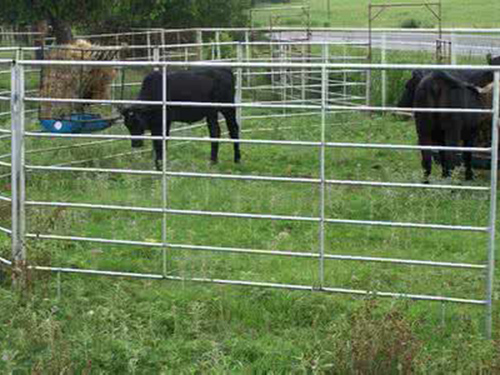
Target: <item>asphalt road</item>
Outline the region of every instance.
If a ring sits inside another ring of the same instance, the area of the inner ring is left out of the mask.
[[[375,30],[372,34],[373,48],[380,48],[382,44],[383,34],[385,34],[386,42],[386,48],[392,50],[415,50],[435,51],[436,45],[437,33],[424,33],[416,31],[411,33],[394,31],[383,33]],[[489,53],[495,56],[500,54],[500,35],[496,36],[480,34],[462,34],[449,35],[451,34],[443,34],[443,39],[449,41],[453,40],[457,55],[484,56]],[[312,35],[312,41],[353,42],[368,42],[368,31],[337,31],[321,32],[315,31]],[[296,40],[305,38],[305,33],[301,32],[282,32],[274,34],[273,40]]]

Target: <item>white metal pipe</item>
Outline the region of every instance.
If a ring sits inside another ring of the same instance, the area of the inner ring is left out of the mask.
[[[149,274],[109,271],[88,270],[69,268],[39,266],[31,266],[29,267],[36,270],[45,271],[86,274],[95,275],[101,275],[121,277],[160,279],[175,281],[206,283],[212,283],[237,286],[262,287],[306,291],[319,291],[313,286],[274,283],[239,280],[232,280],[209,278],[205,278],[170,276],[165,276],[157,274]],[[448,302],[479,305],[484,305],[486,301],[437,296],[386,292],[375,292],[364,290],[356,290],[352,289],[324,287],[319,290],[325,292],[336,293],[382,297],[401,298],[442,302]]]
[[[161,233],[162,243],[162,258],[163,262],[162,267],[163,275],[167,276],[167,251],[166,247],[167,241],[167,216],[166,212],[169,206],[167,166],[168,162],[167,153],[167,144],[166,140],[169,129],[167,129],[168,125],[167,101],[168,84],[167,77],[167,68],[165,65],[162,69],[162,96],[163,100],[162,111],[162,164],[162,178],[161,182],[162,186],[162,211],[163,209]],[[157,155],[155,155],[155,160],[157,160]]]
[[[478,270],[484,270],[486,266],[481,264],[455,263],[451,262],[431,261],[391,258],[356,256],[336,254],[325,254],[325,259],[340,261],[338,260],[369,262],[384,263],[390,263],[403,265],[450,268]],[[276,256],[287,257],[310,258],[315,259],[319,258],[319,253],[312,253],[292,251],[279,251],[241,248],[182,244],[177,244],[167,243],[167,247],[171,249],[217,252],[241,254],[252,254],[266,256]],[[28,233],[27,237],[32,239],[43,240],[74,241],[129,246],[129,245],[156,248],[161,248],[162,244],[154,242],[148,242],[128,240],[121,240],[98,238],[39,234],[41,233],[34,234]]]
[[[397,111],[406,112],[449,113],[468,113],[491,114],[492,110],[468,108],[467,109],[459,108],[426,108],[404,107],[392,107],[362,106],[355,107],[349,106],[329,105],[327,109],[339,109],[363,111],[372,111],[393,112]],[[267,104],[266,102],[254,103],[226,103],[204,102],[195,102],[169,101],[165,104],[169,106],[186,107],[219,107],[236,108],[240,107],[245,108],[269,108],[314,109],[320,110],[322,106],[316,105],[301,105],[279,104]],[[107,100],[71,99],[41,98],[27,97],[24,101],[31,102],[45,102],[102,104],[102,103],[111,104],[129,104],[150,105],[154,106],[164,104],[160,101],[119,100]]]
[[[472,151],[477,152],[488,153],[492,150],[490,148],[476,147],[459,147],[437,146],[401,145],[379,144],[361,144],[355,143],[325,142],[326,147],[351,148],[378,149],[409,150],[428,150],[465,151]],[[137,136],[109,134],[50,133],[25,132],[25,136],[36,137],[65,138],[86,138],[131,140],[132,139],[155,140],[161,140],[164,138],[157,136]],[[321,142],[305,141],[290,141],[270,140],[248,139],[231,139],[221,138],[216,141],[223,143],[242,143],[259,145],[279,145],[300,146],[321,147]],[[186,141],[213,142],[212,138],[168,136],[166,141]]]
[[[492,148],[491,156],[490,177],[491,182],[490,189],[490,205],[489,216],[488,239],[488,255],[486,279],[486,295],[487,305],[486,328],[486,337],[490,339],[492,334],[493,295],[493,286],[495,266],[495,252],[497,205],[498,154],[499,140],[498,126],[500,117],[500,73],[495,71],[493,86],[493,99],[492,136],[491,146]]]
[[[25,163],[24,156],[25,147],[24,142],[24,128],[25,124],[24,113],[24,66],[17,64],[12,66],[11,87],[13,88],[11,101],[12,121],[11,125],[12,129],[12,140],[11,145],[12,159],[11,190],[12,197],[11,204],[11,212],[12,230],[11,243],[12,259],[16,262],[21,263],[26,260],[25,235],[25,172],[24,167]]]
[[[303,68],[312,68],[321,69],[324,64],[320,63],[299,63],[277,62],[270,63],[248,62],[212,62],[208,61],[196,62],[184,62],[168,61],[158,62],[142,61],[138,62],[126,61],[110,61],[68,60],[20,60],[16,62],[21,65],[60,66],[101,66],[105,67],[126,66],[133,67],[152,68],[157,66],[180,67],[222,67],[245,68],[284,68],[288,69]],[[326,63],[328,69],[353,69],[362,71],[367,70],[395,70],[408,71],[420,69],[433,71],[436,70],[457,71],[472,70],[484,72],[485,71],[500,71],[500,66],[480,65],[449,65],[419,64],[380,64],[358,63]]]
[[[250,175],[241,175],[213,173],[185,172],[180,172],[166,171],[167,176],[172,177],[199,178],[208,178],[234,180],[266,182],[283,182],[300,183],[319,184],[322,180],[311,178],[285,177]],[[336,185],[363,186],[372,187],[399,188],[413,188],[430,189],[453,190],[481,191],[485,192],[489,191],[489,187],[454,185],[437,185],[417,183],[398,183],[370,181],[336,180],[325,179],[325,184]],[[27,170],[42,171],[62,171],[75,172],[98,173],[123,174],[140,175],[161,176],[163,172],[155,171],[134,170],[126,169],[96,168],[92,167],[72,167],[46,166],[26,165]]]
[[[0,232],[7,233],[5,234],[12,235],[12,230],[8,229],[9,228],[0,227]]]
[[[483,232],[488,232],[488,227],[467,226],[455,225],[431,224],[397,222],[383,221],[361,220],[330,219],[326,219],[325,222],[332,224],[341,224],[360,225],[377,226],[396,227],[400,228],[423,229],[446,230],[460,231]]]
[[[83,203],[55,202],[33,201],[26,201],[26,205],[40,207],[59,207],[85,209],[103,209],[119,211],[141,212],[148,213],[167,213],[177,215],[184,215],[205,216],[235,218],[272,220],[283,221],[320,222],[322,218],[309,216],[287,215],[256,214],[229,212],[192,210],[170,209],[165,210],[161,208],[129,206],[111,205]],[[414,223],[408,222],[374,221],[368,220],[357,220],[335,219],[326,218],[324,221],[331,224],[341,224],[394,227],[420,229],[453,230],[479,232],[488,232],[488,227],[465,226],[455,225]]]
[[[7,259],[0,257],[0,263],[2,263],[6,265],[11,266],[12,264],[12,262]]]

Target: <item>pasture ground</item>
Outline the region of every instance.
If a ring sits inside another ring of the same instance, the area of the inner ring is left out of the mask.
[[[500,4],[494,1],[486,0],[477,0],[472,2],[467,0],[442,0],[443,27],[495,28],[499,26],[497,15],[500,13]],[[368,0],[310,0],[311,10],[311,26],[354,27],[368,27]],[[419,22],[420,27],[437,27],[437,20],[425,7],[396,7],[385,11],[374,23],[374,27],[400,27],[404,21],[413,20]],[[300,18],[292,17],[283,19],[280,24],[287,25],[301,23]],[[258,20],[261,25],[269,24],[269,14],[261,14]],[[372,4],[387,4],[392,2],[387,0],[372,0]],[[327,1],[330,1],[331,14],[329,20],[327,16]],[[292,0],[291,5],[297,5],[302,4],[302,0]],[[410,0],[403,3],[423,3],[419,0]]]
[[[21,373],[216,372],[276,372],[303,371],[341,373],[460,372],[497,371],[500,363],[499,342],[483,340],[483,308],[459,305],[382,299],[188,283],[67,275],[61,275],[62,295],[58,299],[56,274],[33,273],[22,296],[9,290],[9,277],[5,274],[0,291],[0,370]],[[326,217],[350,219],[433,223],[482,226],[487,224],[488,201],[486,193],[334,186],[327,188]],[[486,261],[486,236],[482,234],[340,225],[326,226],[326,253],[337,254],[478,263]],[[303,184],[169,178],[169,207],[181,209],[311,216],[319,214],[319,187]],[[301,252],[318,252],[318,225],[307,223],[168,215],[168,241],[178,243]],[[327,286],[383,291],[406,292],[482,299],[484,294],[484,275],[480,272],[345,261],[326,261],[325,278]],[[232,164],[232,146],[222,144],[219,165],[208,164],[209,144],[170,142],[169,170],[302,177],[319,177],[319,150],[306,147],[243,145],[243,164]],[[161,203],[161,178],[91,173],[29,173],[26,199],[158,207]],[[171,275],[318,285],[318,260],[174,250],[168,253],[168,270]],[[160,242],[161,217],[157,215],[94,210],[29,208],[27,228],[31,232]],[[55,241],[27,241],[29,260],[32,264],[134,272],[162,273],[162,253],[153,249]],[[421,172],[418,152],[374,150],[332,149],[326,153],[326,178],[420,183]],[[390,115],[337,114],[328,116],[327,141],[416,144],[413,123]],[[319,140],[319,116],[244,121],[242,137],[258,139]],[[113,152],[130,151],[128,141],[27,156],[27,163],[52,164],[81,159],[101,159]],[[88,162],[86,166],[147,169],[153,167],[150,151],[134,156]],[[27,139],[27,149],[55,146],[54,140]],[[442,181],[436,168],[433,183],[463,184],[460,170],[448,181]],[[0,238],[0,255],[9,258],[11,240],[2,234]],[[480,170],[474,185],[487,186],[488,173]],[[9,207],[2,207],[1,226],[10,226]],[[206,127],[185,134],[206,135]],[[8,193],[8,180],[3,179],[1,192]],[[495,318],[495,331],[498,338],[499,322]],[[0,155],[9,150],[3,143]],[[57,141],[59,146],[75,141]],[[124,132],[119,126],[111,131]],[[495,294],[495,312],[499,308]]]

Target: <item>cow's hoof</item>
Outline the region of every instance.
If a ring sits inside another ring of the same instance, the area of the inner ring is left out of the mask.
[[[157,171],[162,171],[163,169],[163,165],[161,161],[157,160],[156,162],[155,160],[155,166]]]
[[[466,181],[473,181],[474,179],[474,174],[472,173],[468,174],[470,173],[466,173],[465,178]]]

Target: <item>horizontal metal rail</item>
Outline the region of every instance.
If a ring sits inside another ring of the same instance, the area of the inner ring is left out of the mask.
[[[405,298],[415,300],[424,300],[440,302],[448,302],[479,305],[485,305],[487,301],[427,295],[419,294],[412,294],[385,292],[340,288],[324,287],[320,288],[312,286],[251,281],[239,280],[232,280],[220,279],[172,276],[157,274],[148,274],[125,272],[90,270],[71,268],[36,266],[30,266],[30,268],[41,271],[48,271],[66,273],[75,273],[95,275],[100,275],[148,279],[161,279],[173,281],[212,283],[239,286],[260,287],[317,292],[321,291],[325,292],[367,296],[387,297],[398,298]]]
[[[318,258],[320,255],[316,253],[309,253],[292,251],[264,250],[250,249],[230,247],[177,244],[168,243],[164,244],[156,242],[150,242],[126,240],[120,240],[90,237],[66,236],[48,234],[30,233],[26,237],[37,239],[47,240],[74,241],[127,246],[129,245],[156,248],[161,248],[165,246],[171,249],[185,250],[208,251],[242,254],[250,254],[288,257],[309,258]],[[421,266],[470,269],[481,270],[487,267],[481,264],[459,263],[434,261],[373,257],[332,254],[325,254],[326,258],[332,260],[340,260],[361,261],[383,263],[394,263],[411,266]]]
[[[11,198],[1,195],[0,196],[0,201],[11,202]]]
[[[37,234],[32,233],[27,235],[28,238],[47,240],[76,241],[127,246],[129,245],[156,248],[163,248],[164,246],[171,249],[203,251],[242,254],[253,254],[265,256],[297,257],[300,258],[319,258],[320,254],[316,253],[289,251],[267,250],[227,247],[198,245],[179,244],[137,241],[129,240],[120,240],[89,237]],[[482,270],[486,268],[486,265],[476,264],[417,260],[377,257],[355,256],[335,254],[325,254],[325,258],[331,260],[340,260],[359,261],[383,263],[393,263],[402,265],[417,266],[422,266]]]
[[[260,182],[282,182],[299,183],[318,184],[322,181],[318,178],[279,177],[275,176],[241,175],[237,175],[210,173],[188,172],[179,172],[165,171],[166,176],[173,177],[198,178],[208,178],[232,180],[257,181]],[[399,183],[371,181],[335,180],[327,180],[325,182],[331,185],[341,185],[371,187],[400,188],[416,188],[429,189],[479,191],[487,192],[491,189],[489,187],[475,186],[449,185],[436,185],[417,183]],[[151,170],[149,171],[141,170],[119,169],[87,167],[68,167],[48,166],[26,165],[26,170],[41,171],[59,171],[74,172],[97,173],[124,174],[137,175],[162,176],[164,172]]]
[[[263,145],[282,145],[297,146],[320,147],[322,143],[313,141],[287,141],[273,140],[241,139],[213,138],[205,137],[189,137],[169,136],[165,137],[157,136],[139,136],[108,134],[89,134],[67,133],[53,133],[31,132],[25,132],[25,136],[32,137],[67,138],[85,138],[108,139],[124,139],[129,140],[133,139],[152,140],[183,141],[213,142],[216,141],[222,143],[235,143]],[[474,152],[487,153],[491,152],[491,148],[473,147],[426,146],[408,145],[372,144],[342,143],[328,142],[324,145],[334,148],[354,148],[377,149],[410,150],[417,150],[470,151]]]
[[[205,246],[201,245],[173,244],[169,243],[165,244],[150,242],[106,239],[101,238],[83,237],[63,236],[57,235],[29,234],[27,237],[46,240],[55,240],[74,241],[98,243],[102,244],[129,245],[157,248],[161,248],[164,246],[171,249],[188,250],[217,252],[243,254],[253,254],[267,256],[295,257],[304,258],[319,258],[320,255],[316,253],[309,253],[290,251],[279,251],[251,249],[228,247]],[[341,260],[384,263],[391,263],[412,266],[420,266],[467,269],[478,270],[484,270],[487,266],[479,264],[459,263],[435,261],[428,261],[404,259],[375,257],[356,256],[333,254],[325,254],[325,258],[331,260]]]
[[[205,32],[209,33],[222,32],[275,32],[293,31],[306,32],[326,32],[330,31],[353,32],[368,32],[368,27],[308,27],[306,28],[298,26],[276,26],[247,27],[211,27],[191,28],[175,29],[153,28],[148,28],[144,31],[137,32],[138,34],[157,33],[173,34],[182,33]],[[470,33],[483,34],[500,33],[500,28],[441,28],[442,32],[447,33]],[[413,33],[436,33],[440,30],[437,28],[419,28],[418,30],[409,28],[396,28],[378,27],[371,30],[375,32],[390,32]],[[136,32],[103,34],[102,37],[133,35]],[[102,36],[100,35],[93,35],[87,36],[83,35],[78,38],[97,38]]]
[[[325,221],[326,223],[337,224],[372,226],[397,227],[398,228],[421,229],[447,230],[454,231],[488,232],[489,228],[488,227],[468,226],[455,225],[435,224],[414,223],[398,222],[382,221],[360,220],[331,219],[330,219],[326,217]]]
[[[11,235],[12,233],[12,231],[10,229],[2,227],[0,227],[0,232],[1,232]]]
[[[214,67],[251,68],[286,68],[293,69],[298,68],[335,69],[376,70],[392,70],[409,71],[418,69],[432,71],[436,70],[457,71],[471,70],[484,72],[489,71],[500,71],[500,66],[486,65],[457,65],[415,64],[380,64],[358,63],[292,63],[276,61],[271,63],[245,62],[216,62],[204,61],[196,62],[174,61],[142,61],[138,62],[126,61],[100,61],[78,60],[19,60],[15,63],[22,65],[29,66],[33,65],[38,66],[99,66],[108,67],[123,66],[148,68],[161,67]],[[7,60],[9,63],[13,60]]]
[[[9,260],[2,257],[0,257],[0,263],[2,263],[6,265],[11,266],[12,264],[13,263]]]
[[[114,205],[103,205],[83,203],[52,202],[34,201],[26,201],[26,206],[43,207],[59,207],[85,209],[100,209],[120,211],[151,213],[181,215],[207,216],[214,217],[232,218],[255,219],[267,220],[286,221],[313,222],[318,222],[320,218],[304,216],[279,215],[263,214],[256,214],[228,212],[193,210],[166,209],[151,207],[124,206]]]
[[[321,105],[301,105],[279,104],[268,104],[264,102],[256,103],[220,103],[198,102],[166,101],[167,102],[155,101],[123,100],[104,100],[74,99],[42,98],[26,97],[26,102],[48,102],[71,103],[78,103],[82,104],[86,103],[103,104],[146,105],[160,106],[161,105],[181,107],[208,107],[231,108],[261,108],[278,109],[282,108],[293,109],[321,109]],[[403,107],[389,107],[363,106],[355,107],[349,106],[327,105],[326,110],[337,110],[342,109],[375,112],[373,111],[389,112],[400,111],[432,113],[468,113],[489,114],[493,113],[492,109],[454,108],[425,108]]]
[[[300,216],[244,213],[196,210],[166,209],[151,207],[126,206],[83,203],[54,202],[34,201],[26,201],[26,206],[43,207],[61,207],[68,208],[109,210],[122,211],[152,213],[164,213],[176,215],[186,215],[249,219],[284,221],[313,222],[320,222],[321,218],[308,216]],[[325,223],[371,226],[380,226],[404,228],[419,229],[452,230],[479,232],[487,232],[489,227],[466,226],[439,224],[411,223],[401,222],[359,220],[334,219],[326,218]]]

